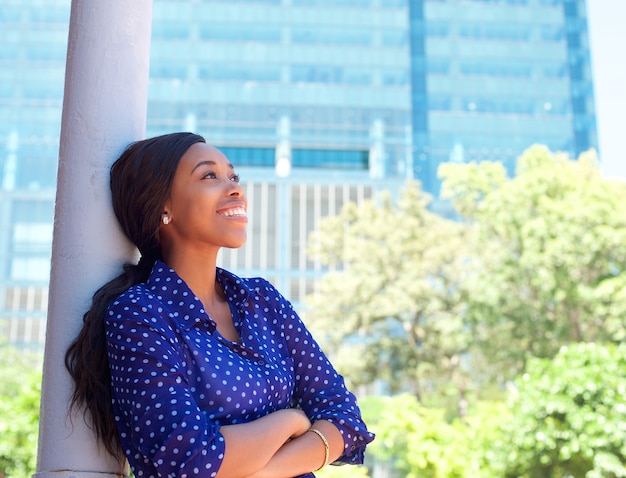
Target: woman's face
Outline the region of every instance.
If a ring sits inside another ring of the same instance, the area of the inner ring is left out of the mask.
[[[233,167],[224,155],[217,149],[204,143],[195,143],[187,151],[180,160],[174,176],[169,198],[164,207],[163,213],[168,215],[170,220],[169,225],[162,224],[160,231],[163,246],[180,252],[195,249],[199,251],[224,247],[235,248],[242,246],[246,242],[247,210],[247,200]]]

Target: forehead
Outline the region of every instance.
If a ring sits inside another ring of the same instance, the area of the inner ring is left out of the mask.
[[[182,157],[176,170],[192,172],[198,165],[207,164],[229,168],[233,167],[230,162],[223,153],[213,146],[201,142],[192,144]]]

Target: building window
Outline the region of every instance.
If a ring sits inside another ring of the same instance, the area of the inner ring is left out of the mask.
[[[198,75],[200,79],[231,81],[277,82],[280,81],[280,67],[256,65],[233,65],[215,64],[210,66],[201,66],[198,70]]]
[[[383,85],[388,86],[403,86],[408,85],[408,71],[403,69],[399,69],[395,70],[384,70],[382,73],[382,79]]]
[[[434,21],[429,21],[426,25],[426,32],[427,36],[434,37],[447,37],[449,34],[450,24],[447,22],[432,20]]]
[[[189,36],[189,29],[188,25],[184,24],[179,24],[160,22],[154,22],[152,30],[152,39],[165,39],[169,40],[180,39],[187,39]]]
[[[313,5],[336,6],[343,7],[347,6],[350,7],[365,7],[370,6],[372,0],[291,0],[294,5],[298,5],[306,6]]]
[[[156,79],[177,79],[184,80],[187,76],[187,66],[183,64],[160,63],[151,65],[150,72],[150,77]]]
[[[294,82],[317,83],[340,83],[341,79],[341,68],[329,66],[315,66],[293,65],[291,69],[292,73],[292,79]]]
[[[532,65],[527,62],[505,61],[493,61],[489,62],[476,59],[461,61],[460,68],[461,73],[465,75],[478,75],[527,78],[532,76]]]
[[[426,64],[427,72],[431,74],[448,74],[450,70],[450,60],[445,58],[427,58]]]
[[[542,41],[551,42],[558,42],[563,41],[564,37],[564,28],[560,25],[543,25],[541,28],[541,37]]]
[[[317,28],[312,29],[296,29],[292,31],[292,41],[295,43],[320,44],[353,45],[366,46],[372,44],[372,35],[369,30],[353,29],[341,28],[343,29]]]
[[[369,151],[347,150],[303,149],[292,149],[292,167],[313,168],[338,169],[351,170],[367,170],[369,167]]]
[[[382,44],[387,47],[404,47],[408,45],[408,36],[407,32],[403,31],[395,30],[384,30],[381,35],[382,40]]]
[[[275,162],[275,152],[274,148],[251,147],[240,147],[218,146],[218,148],[229,160],[235,167],[273,167]]]
[[[281,42],[281,26],[263,26],[251,24],[212,24],[209,26],[202,26],[200,29],[200,38],[204,40],[243,42]]]
[[[528,41],[531,36],[531,27],[525,25],[494,23],[467,23],[460,25],[460,35],[465,38],[513,41]]]

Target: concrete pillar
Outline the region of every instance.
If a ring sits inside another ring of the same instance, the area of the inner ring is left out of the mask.
[[[52,263],[42,393],[37,478],[68,477],[84,478],[118,476],[126,473],[126,465],[113,459],[98,445],[92,432],[86,425],[81,414],[68,415],[68,403],[72,388],[71,378],[64,368],[64,353],[81,326],[83,315],[95,290],[121,272],[121,262],[133,259],[136,251],[122,234],[112,212],[108,182],[110,165],[128,143],[144,137],[146,113],[152,7],[152,0],[72,0],[60,147],[60,152],[52,250]]]

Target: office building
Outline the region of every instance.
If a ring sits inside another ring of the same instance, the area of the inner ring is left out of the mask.
[[[437,165],[450,161],[499,160],[513,172],[515,159],[534,142],[575,155],[597,145],[585,0],[154,0],[147,135],[183,130],[198,131],[227,154],[242,175],[251,203],[250,241],[242,250],[223,252],[221,263],[241,274],[268,276],[297,306],[324,270],[306,256],[306,237],[322,216],[337,212],[345,202],[366,199],[382,188],[397,191],[408,177],[419,179],[425,190],[436,196],[438,190]],[[15,343],[40,345],[43,338],[55,181],[70,0],[28,0],[7,0],[0,11],[0,125],[2,204],[0,211],[0,333]]]
[[[5,0],[0,8],[0,266],[0,346],[5,342],[21,346],[41,349],[44,341],[54,205],[66,53],[70,4],[68,0],[37,1]]]

